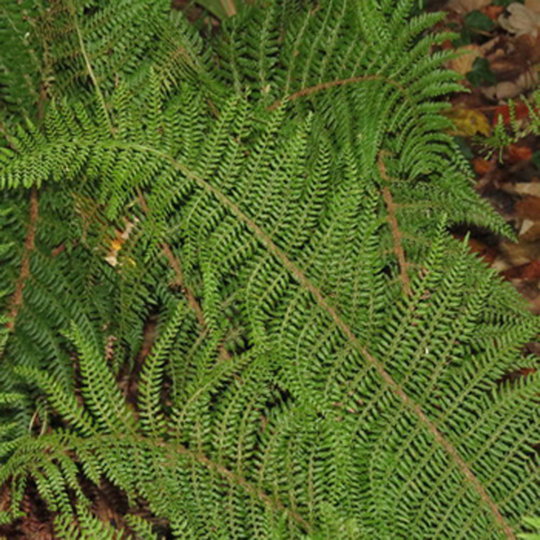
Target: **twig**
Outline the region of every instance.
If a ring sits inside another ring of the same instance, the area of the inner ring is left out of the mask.
[[[383,80],[397,87],[404,93],[407,95],[404,88],[397,82],[380,75],[372,75],[370,76],[363,76],[353,77],[321,83],[298,91],[288,96],[287,100],[290,101],[322,91],[333,88],[350,84],[372,80]],[[281,99],[276,101],[266,109],[271,111],[276,110],[281,104],[285,100]]]
[[[72,0],[68,0],[67,3],[68,10],[72,19],[79,43],[80,49],[86,68],[87,73],[91,80],[95,90],[97,99],[103,111],[109,129],[114,136],[114,131],[107,107],[105,98],[100,86],[98,78],[95,73],[92,66],[89,55],[87,51],[82,32],[79,23],[75,6],[72,2]]]
[[[129,363],[124,363],[121,372],[118,377],[120,387],[127,402],[133,406],[133,411],[138,415],[137,406],[137,398],[139,378],[143,366],[146,362],[147,357],[151,354],[157,337],[157,317],[153,314],[145,321],[143,329],[142,343],[132,368],[130,369]]]
[[[200,325],[204,328],[206,325],[202,309],[193,292],[185,285],[182,267],[179,259],[175,257],[169,245],[163,242],[162,248],[168,260],[176,275],[177,284],[181,289],[185,295],[191,308],[192,308]]]
[[[27,280],[30,276],[30,257],[35,245],[35,235],[36,223],[38,218],[39,208],[37,189],[34,185],[31,189],[30,198],[29,222],[27,232],[25,239],[24,248],[19,276],[17,280],[15,290],[11,299],[8,317],[9,319],[6,325],[9,331],[13,330],[18,313],[23,300],[23,295]]]
[[[164,242],[161,246],[163,251],[167,258],[172,269],[174,270],[176,278],[176,284],[179,286],[186,297],[189,305],[195,313],[198,322],[203,329],[206,328],[206,325],[202,309],[193,292],[186,286],[181,263],[175,256],[170,246]],[[144,213],[148,216],[150,210],[142,192],[138,188],[138,198]]]
[[[237,12],[235,4],[233,0],[221,0],[221,4],[224,10],[226,15],[229,17],[235,16]]]
[[[388,214],[388,220],[393,238],[394,248],[394,252],[397,257],[400,271],[400,280],[402,284],[403,291],[408,297],[411,293],[411,285],[407,270],[407,264],[402,239],[402,234],[399,227],[396,215],[396,207],[390,190],[388,186],[383,186],[382,193]],[[383,159],[383,151],[380,151],[378,159],[378,165],[381,177],[387,182],[389,179]]]

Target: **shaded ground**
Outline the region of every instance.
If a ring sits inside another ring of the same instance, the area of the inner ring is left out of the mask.
[[[465,55],[448,65],[463,75],[463,82],[471,92],[455,95],[451,101],[453,106],[450,115],[456,124],[456,135],[476,175],[476,190],[500,212],[516,234],[516,242],[500,239],[484,231],[472,230],[471,249],[478,253],[516,287],[529,301],[532,312],[540,313],[540,139],[538,135],[540,96],[539,86],[540,60],[540,0],[525,0],[521,3],[504,0],[436,0],[427,3],[430,10],[445,10],[448,14],[441,27],[460,34],[458,38],[443,44],[444,48],[465,51]],[[536,129],[530,119],[536,116]],[[466,232],[457,230],[457,236]]]

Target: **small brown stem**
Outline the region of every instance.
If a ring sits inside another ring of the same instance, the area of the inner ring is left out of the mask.
[[[405,93],[404,88],[397,82],[380,75],[372,75],[370,76],[363,76],[353,77],[321,83],[298,91],[288,96],[288,101],[293,101],[299,98],[313,94],[322,91],[333,88],[350,84],[372,80],[383,80],[397,86],[401,91]],[[267,108],[271,111],[277,109],[282,104],[283,99],[276,101]]]
[[[394,201],[390,190],[388,186],[384,186],[382,190],[383,199],[387,208],[388,216],[388,220],[393,238],[394,248],[394,252],[397,257],[400,271],[400,279],[403,291],[408,297],[411,293],[411,286],[409,277],[407,271],[407,263],[403,247],[402,236],[398,223],[396,213],[396,205]],[[378,164],[381,177],[387,182],[389,179],[383,159],[383,152],[379,152]]]
[[[51,252],[51,257],[54,258],[56,257],[66,250],[66,245],[63,243],[58,246],[54,248]]]
[[[186,288],[181,262],[174,255],[170,246],[166,243],[162,243],[162,249],[167,258],[172,269],[174,270],[176,278],[176,285],[178,285],[186,296],[189,305],[195,313],[198,322],[203,329],[206,328],[206,325],[202,309],[193,292],[187,287]],[[150,213],[148,205],[142,192],[138,189],[138,195],[139,201],[144,212],[147,216]]]
[[[235,4],[233,0],[221,0],[221,4],[224,10],[227,17],[231,17],[235,15],[236,15],[237,12]]]
[[[235,473],[219,463],[210,459],[202,453],[196,452],[188,449],[182,445],[178,445],[175,449],[175,453],[185,456],[202,465],[208,469],[216,472],[221,476],[227,479],[231,484],[240,486],[248,494],[264,503],[267,507],[277,510],[286,514],[304,530],[309,532],[313,531],[311,525],[297,510],[287,508],[276,496],[271,496],[261,489],[252,484],[239,474]]]
[[[127,363],[124,364],[118,377],[119,386],[127,402],[133,407],[133,411],[138,415],[137,406],[138,385],[141,371],[148,357],[152,352],[157,336],[157,317],[153,314],[145,321],[143,329],[142,344],[132,367]]]
[[[30,260],[31,254],[35,246],[35,235],[36,223],[38,218],[39,208],[37,189],[34,185],[31,189],[30,199],[29,222],[25,239],[20,271],[16,284],[15,290],[11,299],[8,317],[9,319],[6,325],[9,331],[13,330],[18,313],[23,301],[23,294],[27,281],[30,276]]]
[[[162,248],[176,276],[177,284],[183,291],[188,301],[188,303],[194,312],[200,325],[204,328],[206,325],[202,309],[193,292],[185,285],[182,267],[180,261],[174,255],[169,245],[163,242]]]

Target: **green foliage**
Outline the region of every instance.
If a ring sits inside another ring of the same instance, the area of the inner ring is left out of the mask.
[[[485,58],[478,57],[474,60],[473,65],[473,69],[465,75],[467,79],[473,86],[481,86],[484,84],[496,84],[496,79],[490,68],[489,63]]]
[[[44,91],[47,75],[47,71],[44,64],[46,60],[45,55],[40,43],[36,38],[34,21],[39,17],[39,7],[33,0],[23,0],[19,2],[3,2],[0,8],[0,39],[3,51],[9,51],[8,55],[3,52],[0,60],[0,119],[4,119],[6,112],[13,114],[34,114],[39,101],[39,94]]]
[[[418,2],[329,0],[314,8],[292,0],[242,7],[207,49],[180,16],[168,17],[164,2],[55,0],[47,11],[38,9],[29,38],[43,57],[36,78],[51,77],[39,106],[22,97],[6,113],[6,140],[0,159],[3,306],[10,319],[2,338],[0,482],[11,490],[10,507],[0,516],[5,524],[17,520],[29,481],[54,514],[58,538],[156,538],[164,532],[178,538],[513,538],[523,525],[521,518],[535,513],[538,496],[534,438],[538,425],[539,378],[534,358],[523,354],[523,346],[537,336],[537,323],[515,292],[447,233],[450,226],[466,222],[505,234],[510,231],[471,187],[468,166],[446,128],[444,96],[459,88],[455,74],[441,68],[451,53],[431,53],[433,46],[450,37],[428,33],[440,15],[411,15]],[[97,518],[89,485],[99,486],[106,479],[129,500],[130,511],[116,527]],[[3,64],[14,66],[22,52],[5,50]],[[24,96],[15,82],[1,88],[5,96]]]
[[[540,518],[524,518],[524,522],[531,528],[540,531]],[[540,534],[534,533],[532,534],[524,533],[517,536],[524,540],[540,540]]]
[[[477,10],[468,12],[464,19],[464,23],[467,28],[473,31],[482,32],[488,32],[492,30],[495,26],[494,21],[487,15]]]
[[[506,122],[501,114],[498,117],[492,135],[483,141],[484,149],[491,155],[497,151],[499,155],[499,159],[502,159],[502,152],[508,145],[513,144],[530,135],[540,136],[540,88],[534,91],[530,97],[523,96],[521,100],[526,112],[525,119],[519,118],[516,113],[516,103],[513,99],[508,101],[508,122]]]
[[[516,2],[514,3],[519,3],[523,4],[524,2],[524,0],[493,0],[493,5],[497,5],[506,7],[510,4]]]

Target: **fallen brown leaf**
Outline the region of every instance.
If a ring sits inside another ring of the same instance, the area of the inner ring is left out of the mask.
[[[518,279],[530,282],[538,280],[540,277],[540,260],[535,260],[531,262],[520,266],[511,268],[502,272],[502,275],[506,278],[511,280]]]
[[[495,75],[498,81],[507,80],[514,80],[530,68],[528,60],[525,56],[518,53],[517,51],[509,54],[499,48],[488,60],[491,72]]]
[[[480,10],[487,6],[491,3],[491,0],[450,0],[448,3],[448,8],[458,13],[465,14],[475,10]]]
[[[524,196],[529,196],[540,197],[540,179],[536,180],[536,179],[530,182],[506,183],[500,187],[505,192]]]
[[[515,144],[510,144],[506,150],[506,160],[511,163],[514,163],[522,161],[526,161],[530,160],[532,156],[532,149],[526,146],[522,146]]]
[[[486,174],[491,170],[492,166],[492,164],[487,160],[483,158],[478,157],[474,159],[473,159],[472,163],[474,171],[480,176],[484,176]]]
[[[496,248],[487,245],[473,238],[469,238],[468,245],[471,251],[472,252],[480,256],[485,262],[489,264],[493,263],[497,256],[498,252]]]
[[[531,64],[535,64],[540,62],[540,32],[535,36],[529,34],[525,34],[520,36],[515,39],[514,44],[516,52],[525,60]]]
[[[530,196],[520,200],[516,202],[515,207],[517,213],[520,218],[525,219],[536,220],[540,221],[540,197]]]
[[[529,9],[539,14],[540,14],[540,0],[525,0],[524,5]]]
[[[529,243],[537,243],[540,239],[540,222],[534,220],[528,219],[523,219],[519,233],[519,238],[520,242]]]
[[[483,11],[488,17],[494,21],[497,21],[497,19],[501,14],[504,10],[503,6],[489,5]]]
[[[531,34],[536,38],[540,25],[540,14],[525,5],[516,2],[509,5],[507,8],[508,15],[501,15],[498,20],[500,25],[508,32],[519,36],[525,34]]]
[[[445,66],[455,71],[461,74],[461,75],[465,75],[471,71],[472,71],[474,62],[477,58],[481,56],[480,47],[474,44],[459,48],[458,51],[463,53],[462,55],[449,61]]]
[[[519,279],[516,280],[512,280],[514,285],[518,291],[520,293],[528,300],[530,309],[532,313],[536,314],[540,314],[540,292],[538,289],[537,283]]]
[[[522,243],[518,243],[507,241],[501,241],[500,248],[503,256],[511,267],[519,266],[530,263],[533,260],[540,258],[540,246],[533,244],[533,245]]]
[[[535,87],[538,83],[539,80],[538,71],[530,69],[529,70],[521,74],[516,81],[503,81],[493,86],[482,89],[482,92],[490,99],[497,101],[503,99],[509,99],[514,98]]]

